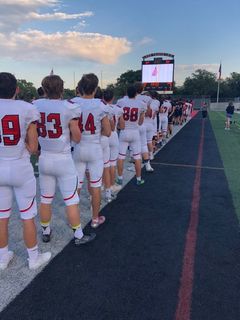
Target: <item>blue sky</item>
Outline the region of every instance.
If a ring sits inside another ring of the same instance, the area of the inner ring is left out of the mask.
[[[232,71],[240,72],[240,46],[238,41],[240,2],[236,0],[223,1],[209,0],[173,0],[169,2],[158,0],[147,1],[127,0],[118,1],[100,0],[0,0],[0,47],[1,53],[0,70],[13,72],[18,79],[22,78],[33,82],[36,86],[40,86],[41,79],[54,68],[54,72],[64,79],[66,87],[74,88],[74,73],[76,83],[84,72],[94,72],[100,77],[102,73],[103,87],[108,83],[113,83],[120,74],[131,69],[136,70],[141,68],[141,57],[147,53],[156,52],[166,52],[175,54],[175,79],[178,85],[196,69],[203,68],[217,73],[221,59],[223,77],[229,76]]]

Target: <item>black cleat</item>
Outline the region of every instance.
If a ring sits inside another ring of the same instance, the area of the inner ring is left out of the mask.
[[[42,240],[45,244],[46,243],[50,242],[51,238],[51,233],[49,234],[42,234]]]
[[[84,236],[80,239],[76,238],[74,238],[74,242],[75,246],[78,246],[86,244],[94,240],[96,236],[96,234],[95,233],[91,233],[88,235],[84,234],[86,235],[82,235]]]

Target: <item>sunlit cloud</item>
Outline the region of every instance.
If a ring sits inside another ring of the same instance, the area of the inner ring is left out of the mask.
[[[84,33],[72,31],[61,33],[47,34],[41,31],[35,30],[30,30],[22,33],[13,33],[6,35],[0,33],[0,45],[1,55],[8,57],[10,56],[17,60],[49,60],[64,59],[85,60],[98,62],[106,64],[114,64],[120,56],[127,53],[131,50],[131,45],[125,38],[121,38],[95,33]]]
[[[62,12],[64,8],[59,0],[0,0],[0,44],[1,56],[10,58],[21,61],[22,60],[40,61],[49,60],[82,60],[93,61],[108,64],[112,64],[116,62],[121,55],[128,53],[131,49],[131,44],[126,38],[96,33],[88,33],[80,32],[83,28],[87,26],[86,19],[95,15],[92,11],[69,13]],[[65,32],[47,33],[41,30],[32,29],[24,30],[24,24],[28,22],[41,21],[63,21],[71,20],[76,22]],[[41,12],[42,8],[49,9],[49,12]]]

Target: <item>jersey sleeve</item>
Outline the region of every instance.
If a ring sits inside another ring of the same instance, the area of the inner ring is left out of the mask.
[[[139,109],[140,113],[146,112],[147,110],[147,104],[143,102],[140,102],[139,105]]]
[[[79,118],[80,117],[82,112],[81,111],[81,106],[79,104],[72,101],[67,101],[66,104],[66,106],[69,111],[70,120],[73,119]]]
[[[28,126],[32,123],[39,120],[40,119],[40,115],[35,105],[29,104],[28,105],[26,112],[26,125]]]
[[[152,100],[150,106],[150,108],[154,111],[158,111],[160,106],[160,102],[157,100]]]
[[[100,109],[99,118],[101,121],[104,117],[108,116],[106,117],[109,117],[109,111],[106,105],[104,105],[101,101],[100,103]]]

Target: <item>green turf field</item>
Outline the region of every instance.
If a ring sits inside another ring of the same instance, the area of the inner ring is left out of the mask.
[[[221,156],[224,165],[225,171],[228,181],[230,190],[232,194],[234,205],[239,219],[240,221],[240,115],[235,113],[231,127],[231,130],[228,131],[224,130],[225,126],[225,112],[210,112],[209,114],[212,125],[215,135]]]

